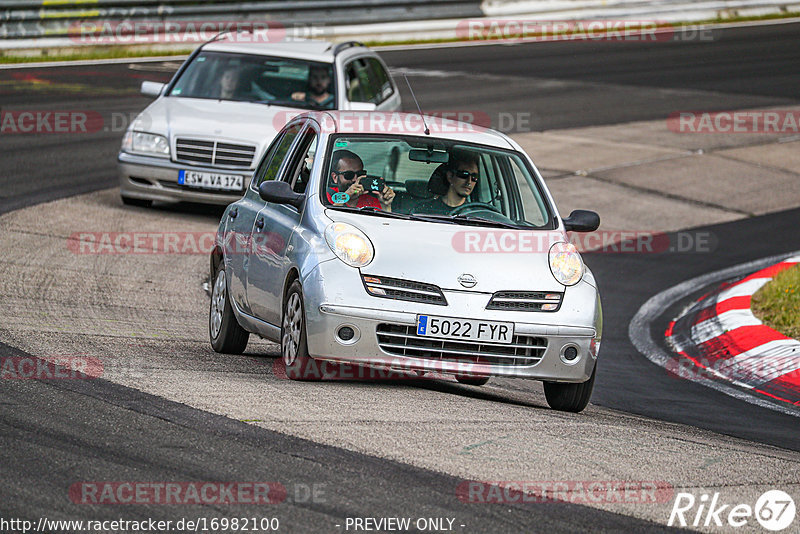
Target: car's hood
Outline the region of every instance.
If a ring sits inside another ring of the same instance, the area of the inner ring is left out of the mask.
[[[564,286],[555,280],[549,268],[548,254],[551,243],[567,240],[562,232],[518,230],[405,220],[350,213],[329,209],[325,212],[334,221],[349,222],[363,231],[374,244],[375,256],[372,262],[362,269],[362,273],[391,277],[435,284],[443,289],[492,293],[504,290],[527,291],[564,291]],[[471,288],[466,287],[457,280],[463,275],[471,275],[478,282]]]
[[[254,144],[260,147],[270,142],[278,131],[292,118],[303,111],[291,108],[252,103],[176,97],[164,97],[156,100],[138,116],[134,124],[134,129],[167,136],[173,144],[176,137],[193,137]]]

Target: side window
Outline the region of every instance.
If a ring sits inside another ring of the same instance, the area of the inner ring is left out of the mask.
[[[379,99],[378,103],[382,102],[389,98],[394,92],[390,77],[379,60],[375,58],[369,58],[368,61],[374,76],[374,83],[377,89],[377,94],[379,95]]]
[[[253,188],[256,189],[263,181],[275,179],[286,154],[303,125],[299,123],[292,126],[287,130],[283,134],[279,141],[275,141],[268,151],[253,180]]]
[[[302,156],[295,162],[295,168],[288,180],[294,191],[298,193],[304,193],[309,181],[317,148],[317,142],[318,136],[313,130],[309,130],[305,136],[303,143],[298,153]]]
[[[360,58],[350,62],[345,68],[347,79],[347,91],[348,99],[352,102],[356,102],[379,103],[381,100],[380,93],[370,69],[365,59]]]
[[[273,158],[276,151],[281,142],[283,135],[281,131],[275,138],[267,150],[254,174],[252,185],[253,189],[257,189],[263,179],[264,174],[266,169],[269,165],[272,158]]]

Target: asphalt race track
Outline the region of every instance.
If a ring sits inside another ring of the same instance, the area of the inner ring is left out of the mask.
[[[592,406],[578,417],[547,411],[539,384],[495,379],[483,390],[440,380],[376,384],[323,384],[307,390],[275,375],[275,346],[253,342],[246,355],[220,361],[203,338],[207,303],[201,287],[206,258],[155,258],[137,266],[130,258],[85,260],[55,249],[74,231],[101,225],[205,230],[213,228],[221,210],[189,205],[139,210],[121,207],[115,192],[115,158],[127,121],[149,103],[137,93],[142,80],[168,81],[178,62],[0,69],[0,101],[3,110],[89,110],[98,113],[97,132],[78,135],[48,133],[0,136],[0,227],[6,235],[0,256],[6,276],[0,291],[9,304],[0,327],[1,356],[43,358],[41,346],[61,354],[104,349],[144,365],[150,375],[90,380],[4,380],[0,383],[1,517],[65,519],[229,517],[252,515],[252,507],[241,505],[126,506],[76,505],[66,497],[76,481],[279,481],[289,492],[284,503],[258,509],[257,515],[279,517],[282,532],[345,532],[345,517],[451,517],[459,532],[588,531],[655,531],[665,527],[669,509],[565,503],[481,505],[459,501],[455,489],[462,480],[662,480],[674,486],[723,488],[749,499],[772,486],[798,488],[799,418],[749,404],[696,384],[677,379],[636,352],[628,336],[628,323],[647,298],[684,280],[755,259],[800,249],[800,208],[692,230],[713,234],[715,247],[710,253],[628,254],[585,254],[602,290],[606,327]],[[533,131],[662,119],[680,109],[724,110],[800,104],[800,23],[713,30],[712,39],[643,44],[573,42],[388,50],[381,53],[396,74],[407,73],[425,110],[478,110],[496,121],[501,113],[530,113]],[[651,325],[656,340],[685,302],[677,302]],[[325,498],[304,498],[303,489],[316,485],[325,488]],[[59,199],[40,210],[14,211]],[[148,339],[148,320],[160,338]]]

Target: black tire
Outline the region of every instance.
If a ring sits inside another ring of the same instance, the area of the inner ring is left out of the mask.
[[[124,205],[136,207],[140,207],[147,208],[151,207],[153,202],[152,200],[141,199],[128,197],[124,196],[121,196],[121,199]]]
[[[304,304],[301,284],[296,279],[290,286],[284,302],[281,318],[281,354],[285,367],[286,376],[293,380],[303,380],[310,381],[322,379],[318,363],[308,355],[306,332]]]
[[[458,375],[454,375],[457,381],[462,384],[474,386],[483,386],[489,381],[490,377],[488,376],[480,376]]]
[[[209,333],[212,347],[217,353],[238,354],[243,353],[247,345],[250,334],[240,326],[234,314],[229,300],[224,266],[222,262],[216,272],[212,274],[212,291],[209,312]]]
[[[544,388],[545,396],[549,406],[556,410],[577,413],[582,411],[588,405],[592,392],[595,378],[596,366],[589,380],[585,382],[576,384],[566,383],[544,382]]]

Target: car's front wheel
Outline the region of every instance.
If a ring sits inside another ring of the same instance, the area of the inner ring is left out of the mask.
[[[544,388],[545,396],[549,406],[555,410],[571,412],[577,413],[582,411],[588,404],[592,393],[596,370],[596,365],[589,380],[585,382],[576,384],[566,383],[544,382]]]
[[[284,304],[281,334],[281,351],[287,377],[296,380],[316,380],[320,378],[315,362],[308,354],[303,296],[301,284],[296,279],[290,286]]]
[[[209,331],[212,348],[219,353],[239,354],[243,353],[247,345],[250,334],[240,326],[233,313],[228,297],[225,271],[223,262],[214,276],[209,314]]]

